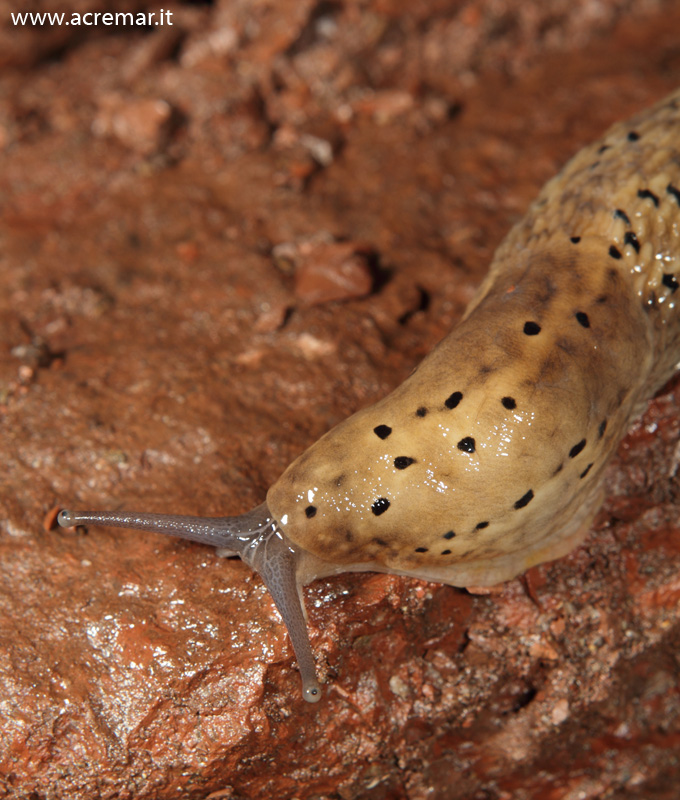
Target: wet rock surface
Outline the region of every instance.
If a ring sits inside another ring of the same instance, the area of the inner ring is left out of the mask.
[[[12,798],[366,798],[675,800],[680,776],[680,445],[680,380],[669,383],[626,437],[608,473],[608,497],[584,546],[487,596],[385,575],[343,575],[306,588],[311,633],[326,694],[315,707],[302,702],[291,646],[262,583],[244,566],[196,545],[122,531],[54,529],[55,507],[132,508],[223,516],[253,508],[291,460],[336,422],[391,390],[460,317],[500,240],[543,184],[579,147],[680,84],[679,10],[670,2],[512,2],[242,2],[172,6],[174,26],[19,29],[10,23],[10,4],[0,2],[0,436],[0,795]],[[113,10],[158,11],[147,2],[129,3]],[[113,4],[91,2],[76,11],[112,10]]]

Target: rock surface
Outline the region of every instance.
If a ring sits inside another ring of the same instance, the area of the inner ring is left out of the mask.
[[[460,317],[503,235],[562,162],[614,122],[650,104],[680,83],[679,10],[671,0],[528,2],[521,0],[313,3],[309,0],[239,0],[173,6],[172,28],[16,28],[0,0],[0,435],[3,469],[0,485],[0,796],[11,798],[156,798],[366,798],[370,800],[676,800],[680,769],[680,379],[661,392],[623,442],[608,475],[608,498],[587,542],[571,555],[485,596],[390,576],[345,574],[306,589],[313,643],[326,684],[324,700],[312,707],[301,700],[291,647],[262,583],[242,564],[195,545],[127,532],[54,530],[56,506],[111,507],[219,515],[254,507],[293,457],[343,417],[391,390]],[[83,13],[117,4],[74,4]],[[155,10],[146,2],[129,2],[130,10]]]

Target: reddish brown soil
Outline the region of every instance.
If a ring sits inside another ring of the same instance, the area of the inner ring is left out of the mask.
[[[313,642],[326,683],[324,699],[314,707],[302,702],[289,642],[262,584],[241,562],[221,560],[209,549],[156,536],[101,530],[54,530],[56,506],[117,507],[214,515],[238,513],[257,504],[290,460],[340,419],[391,390],[458,319],[503,235],[565,159],[614,121],[648,105],[680,84],[680,11],[671,0],[553,0],[410,1],[229,0],[172,6],[174,25],[146,30],[98,27],[17,28],[9,22],[13,4],[0,0],[0,490],[0,796],[23,799],[316,798],[386,800],[676,800],[680,773],[680,380],[662,391],[623,443],[608,475],[608,498],[584,547],[485,597],[407,579],[364,574],[317,582],[306,591]],[[159,10],[148,2],[73,1],[68,10]]]

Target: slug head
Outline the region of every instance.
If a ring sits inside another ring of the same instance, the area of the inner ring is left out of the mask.
[[[639,405],[640,392],[650,368],[647,319],[628,292],[622,276],[602,263],[602,242],[583,238],[577,251],[560,244],[509,257],[471,313],[391,395],[340,423],[293,462],[267,495],[267,505],[291,541],[308,552],[349,569],[367,569],[405,574],[460,586],[493,584],[509,579],[537,563],[559,557],[578,543],[600,502],[604,466]]]

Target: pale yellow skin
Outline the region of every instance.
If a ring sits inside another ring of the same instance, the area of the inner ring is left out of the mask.
[[[497,251],[489,273],[459,325],[429,355],[411,376],[388,396],[338,425],[294,461],[267,495],[267,507],[288,539],[309,557],[298,573],[303,583],[322,574],[350,570],[374,570],[400,573],[460,586],[488,585],[512,578],[532,565],[564,555],[581,541],[602,500],[602,470],[643,403],[672,375],[680,360],[680,90],[645,113],[611,128],[602,140],[584,149],[549,183]]]

